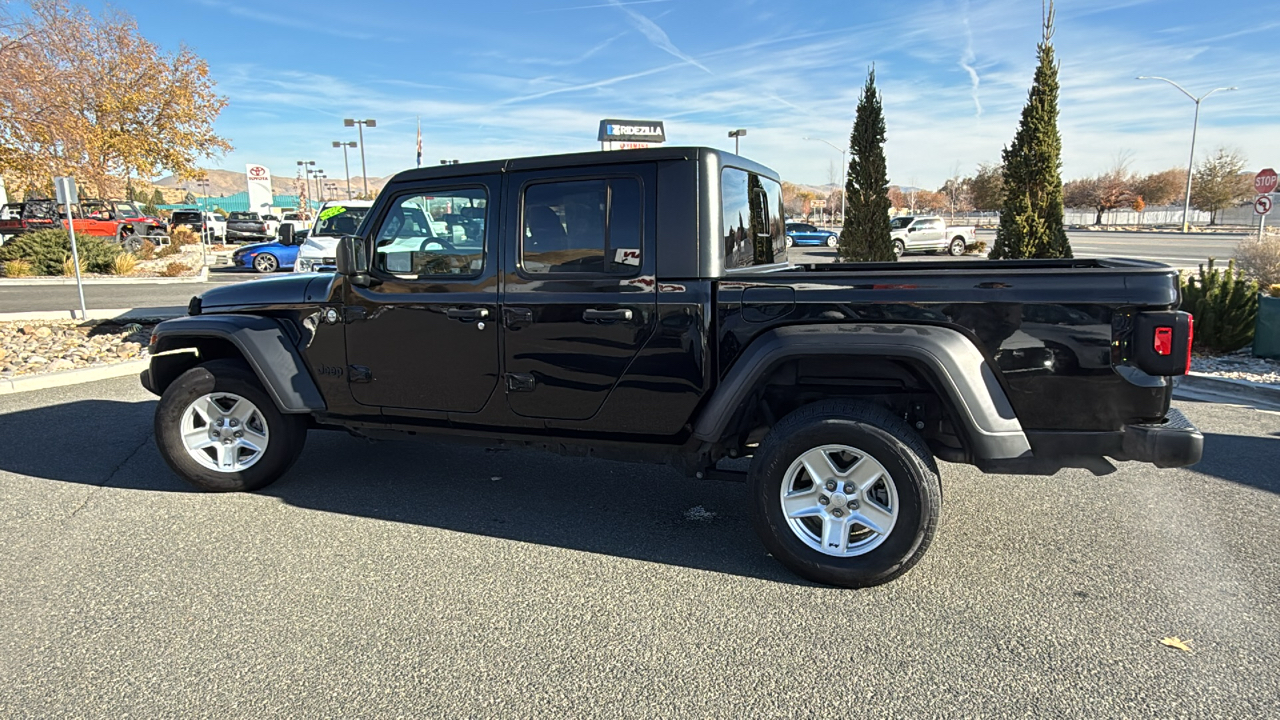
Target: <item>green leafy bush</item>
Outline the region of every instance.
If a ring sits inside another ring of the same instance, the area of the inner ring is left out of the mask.
[[[1231,352],[1250,344],[1253,339],[1259,302],[1259,289],[1256,282],[1245,280],[1232,260],[1225,270],[1214,268],[1214,259],[1209,259],[1207,266],[1201,265],[1198,274],[1188,274],[1182,277],[1182,297],[1181,308],[1194,316],[1194,347],[1198,350],[1212,352]]]
[[[30,263],[34,274],[44,276],[58,276],[64,273],[64,259],[71,257],[71,246],[68,232],[60,229],[49,229],[24,234],[15,238],[0,248],[0,262],[12,260],[24,260]],[[115,258],[122,252],[120,247],[101,237],[77,235],[77,249],[82,267],[89,273],[109,273]]]

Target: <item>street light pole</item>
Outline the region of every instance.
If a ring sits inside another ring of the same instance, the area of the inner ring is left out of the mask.
[[[317,164],[312,160],[307,161],[297,161],[297,165],[301,167],[304,171],[304,183],[305,191],[310,197],[308,198],[304,208],[309,218],[310,216],[310,205],[314,198],[311,187],[311,176],[312,172],[311,167]]]
[[[747,134],[747,129],[736,129],[728,132],[728,137],[735,139],[735,155],[739,154],[739,139]]]
[[[342,142],[338,141],[333,141],[333,147],[342,147],[344,158],[344,167],[346,178],[348,200],[352,200],[352,196],[347,149],[349,147],[357,147],[357,141]]]
[[[1138,76],[1139,80],[1147,79],[1160,80],[1171,84],[1195,103],[1195,109],[1191,147],[1184,201],[1183,224],[1183,233],[1189,232],[1189,214],[1190,196],[1194,166],[1194,155],[1200,105],[1203,100],[1218,91],[1233,91],[1239,89],[1235,87],[1222,87],[1214,89],[1197,98],[1174,81],[1163,77],[1155,76]]]
[[[376,128],[376,120],[372,119],[361,120],[349,119],[344,119],[344,127],[357,127],[359,135],[359,144],[361,156],[361,163],[362,177],[364,189],[364,195],[368,198],[367,171],[365,161],[365,144],[363,140],[363,127]]]
[[[841,163],[842,171],[846,179],[847,186],[848,166],[845,159],[846,158],[847,149],[839,147],[830,142],[820,138],[804,137],[803,140],[823,142],[841,154],[842,159]],[[846,215],[846,195],[844,186],[841,186],[841,198],[842,222]]]

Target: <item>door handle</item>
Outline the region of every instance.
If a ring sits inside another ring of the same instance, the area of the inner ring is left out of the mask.
[[[447,318],[462,320],[480,320],[488,318],[489,314],[488,310],[483,308],[472,308],[468,309],[458,308],[447,308],[446,313]]]
[[[630,321],[633,317],[633,313],[631,309],[614,309],[610,310],[594,309],[586,309],[583,314],[583,319],[587,321]]]

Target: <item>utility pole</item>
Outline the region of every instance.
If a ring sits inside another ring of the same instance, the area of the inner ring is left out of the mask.
[[[1195,110],[1191,143],[1190,157],[1187,175],[1183,215],[1183,233],[1189,232],[1189,214],[1190,196],[1194,166],[1194,156],[1196,136],[1198,125],[1198,118],[1201,102],[1214,93],[1220,91],[1233,91],[1239,89],[1235,87],[1224,87],[1216,88],[1197,98],[1174,81],[1158,76],[1138,76],[1139,80],[1147,79],[1160,80],[1171,84],[1195,103]]]

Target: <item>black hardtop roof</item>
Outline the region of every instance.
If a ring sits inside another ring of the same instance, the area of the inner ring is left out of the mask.
[[[389,184],[433,179],[551,168],[678,160],[697,160],[710,156],[717,156],[721,165],[742,168],[778,180],[778,174],[770,168],[743,157],[709,147],[654,147],[629,150],[599,151],[554,155],[547,155],[423,167],[400,172],[391,179]]]

